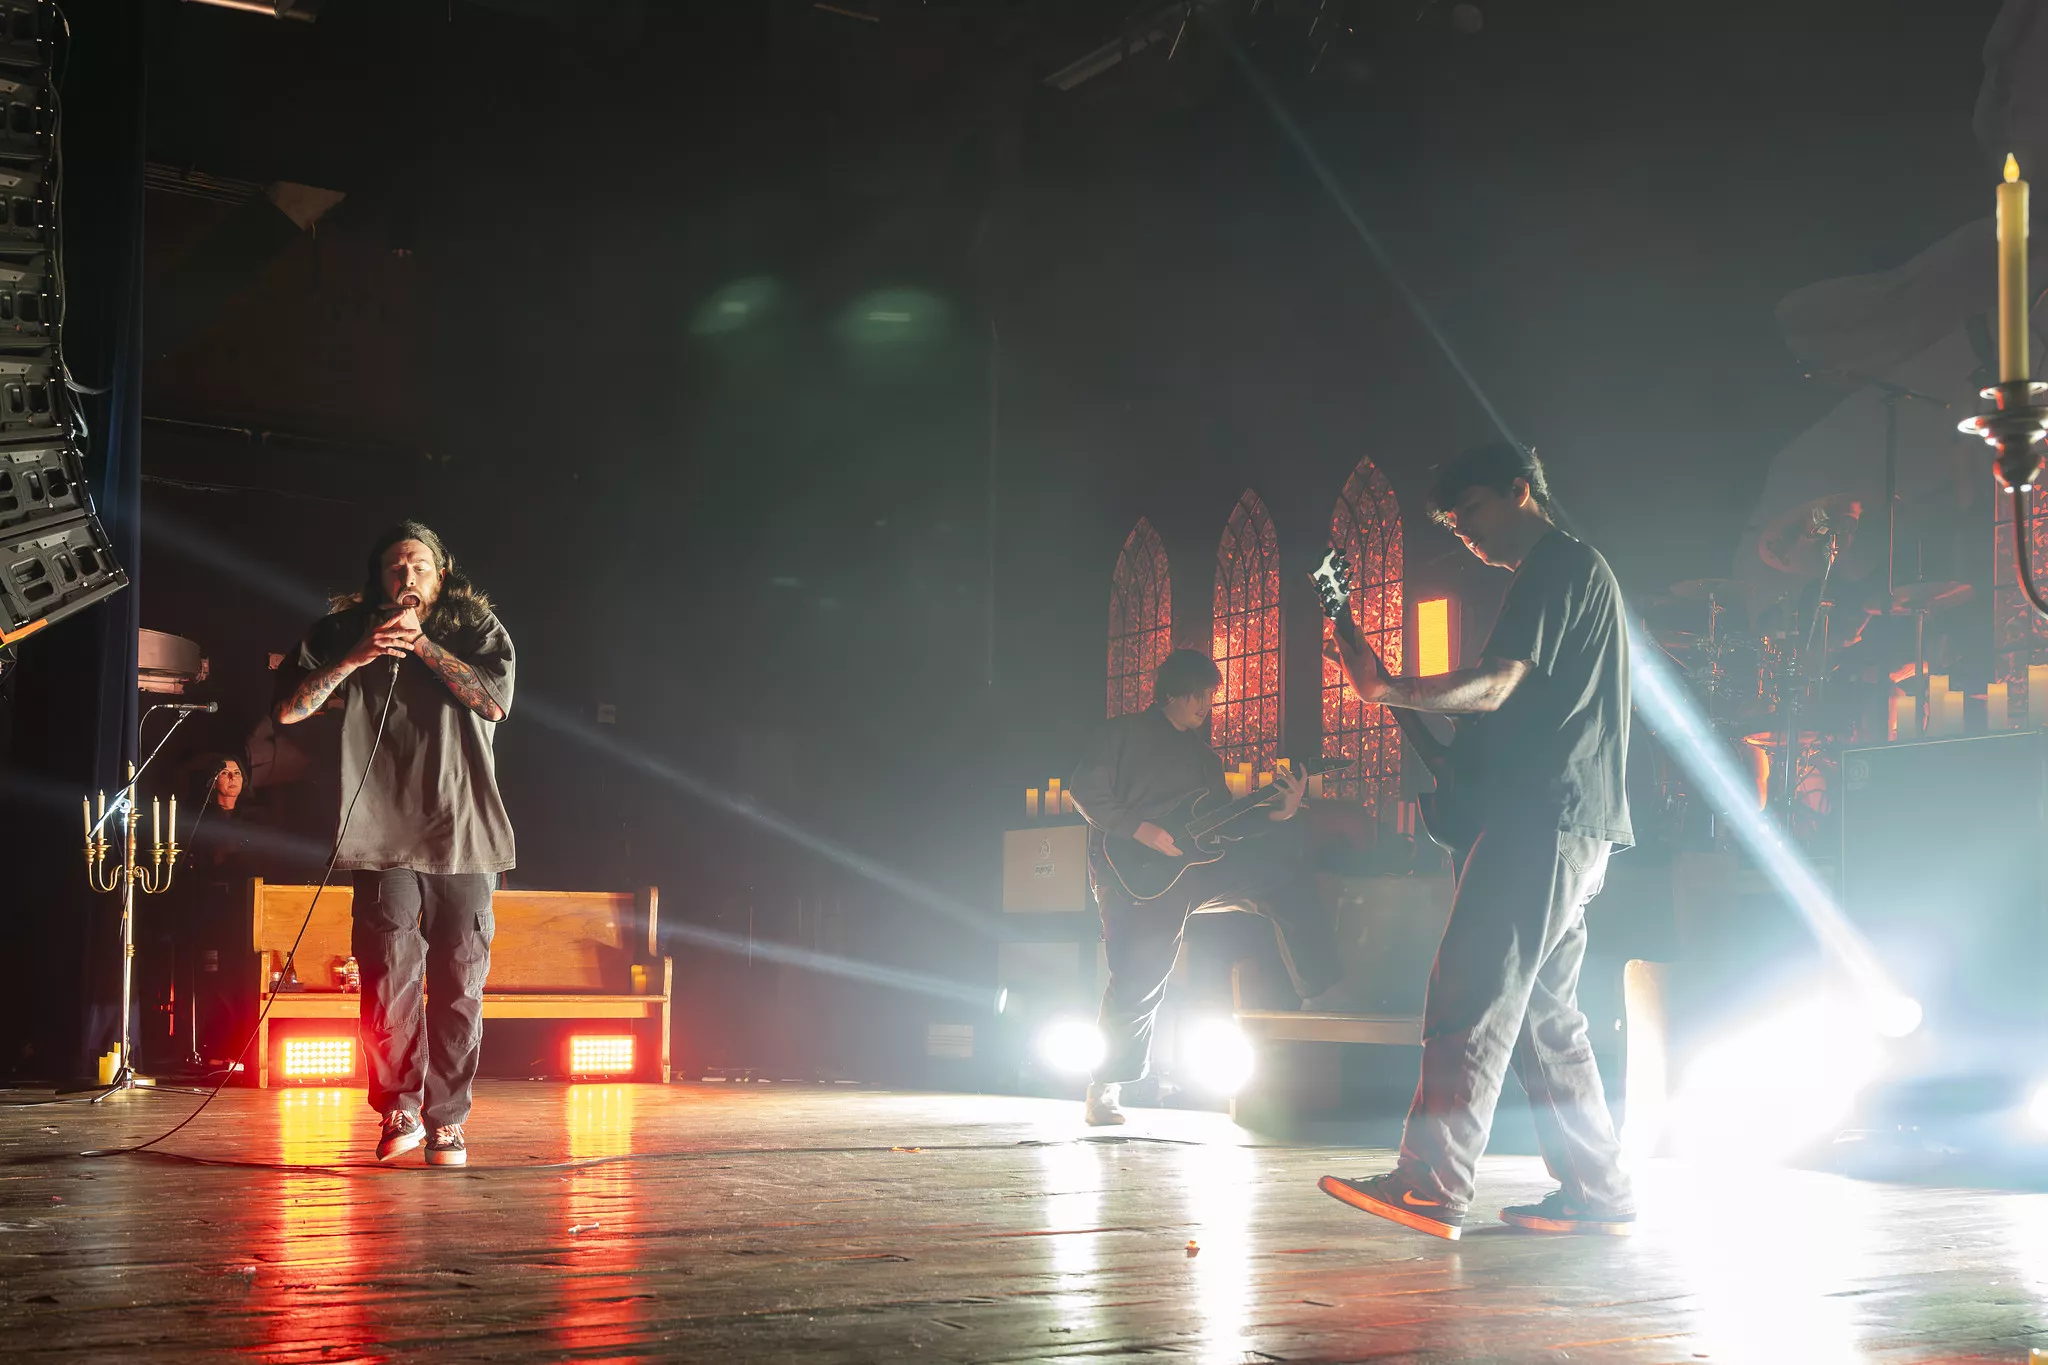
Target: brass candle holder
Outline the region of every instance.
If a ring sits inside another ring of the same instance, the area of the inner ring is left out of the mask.
[[[120,1050],[108,1093],[142,1084],[133,1067],[133,1041],[130,1016],[135,952],[134,929],[135,895],[159,895],[171,889],[181,848],[177,839],[175,794],[170,799],[171,828],[168,843],[163,838],[160,803],[152,797],[151,839],[147,863],[139,858],[137,811],[134,796],[136,768],[129,764],[129,784],[115,795],[115,813],[122,823],[118,844],[107,836],[107,794],[98,791],[98,816],[95,820],[92,798],[84,798],[84,853],[89,886],[98,893],[121,893],[121,954]],[[110,864],[109,853],[117,853]]]

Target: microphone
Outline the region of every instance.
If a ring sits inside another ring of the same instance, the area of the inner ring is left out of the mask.
[[[214,714],[219,710],[217,701],[202,704],[192,703],[171,704],[167,703],[153,705],[150,710],[164,710],[176,713],[192,714],[197,713]]]
[[[396,604],[398,607],[418,610],[422,605],[421,600],[416,593],[408,591],[400,596]],[[394,683],[403,659],[395,655],[391,659],[391,666],[390,670]]]

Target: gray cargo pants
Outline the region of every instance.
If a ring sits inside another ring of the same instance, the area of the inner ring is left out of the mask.
[[[394,869],[354,873],[352,948],[361,972],[360,1031],[367,1062],[370,1106],[381,1113],[402,1109],[418,1113],[429,1129],[466,1122],[482,1037],[481,998],[489,967],[494,924],[491,903],[493,873],[433,874]]]
[[[1559,831],[1548,822],[1493,823],[1477,839],[1458,868],[1454,905],[1427,987],[1421,1077],[1405,1127],[1399,1168],[1420,1187],[1463,1208],[1473,1199],[1475,1165],[1485,1149],[1506,1069],[1512,1063],[1531,1103],[1539,1145],[1547,1166],[1573,1202],[1611,1210],[1633,1210],[1633,1189],[1618,1163],[1620,1150],[1576,993],[1586,947],[1585,908],[1604,883],[1611,847],[1607,841]]]

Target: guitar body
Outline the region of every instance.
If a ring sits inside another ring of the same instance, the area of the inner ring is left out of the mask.
[[[1173,859],[1129,837],[1097,831],[1092,836],[1100,869],[1107,871],[1134,901],[1156,900],[1171,891],[1188,869],[1217,862],[1225,855],[1230,836],[1215,832],[1196,834],[1189,832],[1234,804],[1229,797],[1200,788],[1179,799],[1172,812],[1151,822],[1167,832],[1184,856]]]
[[[1444,775],[1439,775],[1437,790],[1417,795],[1422,830],[1431,840],[1461,856],[1470,849],[1483,829],[1483,819],[1472,803],[1462,798],[1464,793]]]

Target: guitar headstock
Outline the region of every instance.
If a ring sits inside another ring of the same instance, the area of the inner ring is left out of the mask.
[[[1322,611],[1330,620],[1337,620],[1345,613],[1355,582],[1354,570],[1346,554],[1341,548],[1331,547],[1326,553],[1318,567],[1310,575],[1317,588]]]

